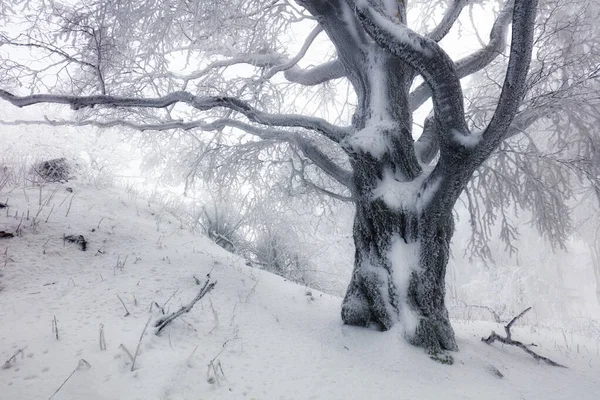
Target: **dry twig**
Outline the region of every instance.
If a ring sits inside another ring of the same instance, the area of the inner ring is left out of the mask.
[[[145,325],[137,345],[134,355],[132,359],[132,363],[131,372],[133,372],[135,368],[135,363],[138,355],[141,342],[148,326],[152,316],[149,316],[149,317]]]
[[[130,315],[130,313],[127,308],[124,302],[118,294],[115,296],[117,296],[124,308],[126,312],[127,313],[123,316],[126,317]]]
[[[106,350],[106,344],[104,332],[104,325],[100,323],[99,343],[101,352]]]
[[[80,359],[77,366],[72,372],[59,387],[49,398],[49,400],[57,394],[60,390],[74,374],[77,370],[79,370],[91,368],[91,366],[86,360],[82,359]]]
[[[56,340],[59,340],[59,334],[58,329],[56,316],[55,315],[52,321],[52,332],[55,333]]]
[[[2,367],[2,369],[8,369],[11,367],[11,363],[16,362],[17,357],[20,353],[22,358],[24,357],[24,350],[28,347],[26,346],[24,347],[19,349],[8,359],[7,359]]]
[[[504,344],[517,346],[523,350],[527,353],[533,356],[536,361],[543,361],[552,366],[558,367],[567,368],[566,366],[559,364],[552,360],[543,356],[539,355],[529,348],[537,345],[533,344],[526,345],[519,341],[512,339],[511,331],[510,330],[513,324],[526,313],[531,310],[531,306],[522,312],[511,320],[504,328],[506,333],[506,337],[503,337],[492,331],[489,337],[480,339],[484,342],[489,345],[493,343],[494,341],[498,341]]]
[[[181,307],[177,312],[172,313],[168,316],[160,319],[156,322],[155,327],[157,327],[156,336],[168,325],[174,320],[178,317],[190,311],[197,302],[201,299],[209,292],[213,289],[217,282],[210,282],[210,276],[207,276],[206,282],[204,284],[196,297],[186,306]]]

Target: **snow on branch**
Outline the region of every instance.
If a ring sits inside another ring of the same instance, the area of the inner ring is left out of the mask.
[[[328,81],[345,77],[346,75],[341,62],[337,59],[311,68],[303,69],[297,66],[294,66],[284,72],[284,76],[288,81],[306,86],[312,86],[324,83]]]
[[[502,10],[498,15],[491,29],[488,44],[484,47],[469,55],[457,61],[456,66],[462,78],[482,69],[495,59],[499,55],[504,51],[507,43],[507,34],[514,8],[514,0],[508,0]]]
[[[526,313],[531,310],[531,306],[523,311],[518,315],[511,320],[504,328],[505,329],[506,337],[503,337],[492,331],[488,338],[482,338],[481,340],[490,346],[494,341],[498,341],[504,344],[517,346],[523,350],[527,353],[533,356],[536,361],[543,361],[548,364],[552,366],[558,367],[567,368],[566,366],[559,364],[552,360],[546,357],[539,355],[529,348],[537,345],[533,344],[526,345],[519,341],[512,339],[512,334],[510,330],[513,324]]]
[[[236,98],[220,96],[195,96],[188,92],[182,91],[173,92],[165,96],[153,98],[120,97],[103,95],[89,96],[79,96],[40,94],[25,96],[18,96],[0,89],[0,97],[18,107],[23,107],[43,103],[65,104],[77,109],[99,105],[121,107],[164,108],[177,103],[183,103],[202,111],[220,107],[241,113],[251,121],[262,125],[286,127],[299,127],[319,132],[333,141],[338,142],[345,136],[347,130],[329,123],[323,119],[295,114],[272,114],[260,111],[241,100]]]
[[[293,67],[304,57],[316,38],[323,30],[321,26],[317,25],[311,32],[308,36],[304,43],[302,47],[296,56],[282,64],[276,65],[271,68],[263,77],[264,80],[269,79],[273,76],[279,72],[288,70]]]
[[[192,309],[195,304],[214,288],[217,283],[217,281],[210,282],[210,274],[208,274],[206,280],[204,284],[195,298],[187,305],[182,307],[176,312],[174,312],[169,315],[158,320],[155,324],[156,330],[155,334],[159,335],[162,330],[177,318],[185,313],[187,313]],[[133,371],[133,365],[132,368]]]
[[[381,11],[368,0],[358,0],[356,4],[359,17],[365,29],[380,46],[407,63],[423,76],[433,92],[434,111],[443,131],[456,130],[467,136],[468,130],[464,117],[464,109],[462,89],[453,61],[435,41],[420,35],[413,31],[397,20],[392,19]]]
[[[294,72],[289,73],[289,76],[293,78],[298,76],[300,69],[296,65],[305,55],[313,43],[316,38],[323,30],[321,26],[317,25],[307,37],[302,47],[296,55],[292,58],[288,58],[284,55],[276,52],[271,52],[248,54],[241,55],[223,60],[214,61],[202,69],[189,74],[184,74],[169,73],[168,75],[174,78],[188,81],[198,79],[204,76],[213,69],[227,67],[239,64],[246,64],[261,68],[270,68],[260,79],[264,81],[268,80],[278,73],[285,71],[287,79],[293,82],[303,84],[301,77],[298,82],[293,79],[288,78],[288,71],[294,68]],[[318,84],[316,83],[310,85]]]
[[[353,176],[352,172],[346,170],[339,166],[316,146],[298,135],[294,135],[292,140],[304,155],[306,157],[311,160],[314,164],[339,183],[352,191],[354,187],[353,182]]]
[[[450,30],[460,15],[463,9],[467,4],[469,0],[455,0],[446,11],[442,20],[427,36],[432,40],[438,42],[444,38]]]
[[[519,108],[527,89],[526,80],[531,60],[536,12],[537,0],[515,0],[512,25],[512,34],[510,56],[503,86],[496,110],[489,124],[483,133],[483,143],[482,151],[486,154],[494,150],[503,139],[511,124]]]
[[[299,83],[304,82],[308,85],[312,85],[325,82],[331,79],[336,79],[345,76],[355,85],[361,85],[361,81],[364,77],[365,64],[364,53],[365,49],[369,47],[369,40],[356,16],[349,0],[297,0],[297,2],[316,18],[337,50],[337,60],[308,70],[292,69],[286,75],[286,79]]]
[[[265,53],[261,53],[243,54],[229,58],[212,62],[202,69],[192,72],[188,74],[168,73],[168,76],[174,78],[188,81],[198,79],[203,77],[211,71],[215,69],[228,67],[240,64],[245,64],[260,68],[271,67],[282,63],[285,59],[284,55],[274,52],[267,52]]]
[[[503,52],[506,46],[506,41],[509,24],[510,24],[514,6],[514,0],[508,0],[503,9],[499,14],[495,21],[490,33],[490,40],[486,46],[467,56],[461,59],[456,62],[456,72],[460,80],[482,69],[488,65],[499,55]],[[413,111],[417,109],[427,101],[431,95],[431,90],[427,83],[422,83],[410,93],[410,106]]]

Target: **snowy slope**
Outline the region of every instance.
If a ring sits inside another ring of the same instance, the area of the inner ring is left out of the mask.
[[[206,239],[189,234],[174,217],[162,213],[160,207],[117,188],[101,189],[69,183],[65,185],[49,184],[41,190],[29,188],[0,193],[0,200],[9,199],[10,208],[0,210],[0,230],[14,232],[20,224],[22,236],[0,241],[0,364],[25,347],[0,373],[0,399],[47,399],[72,375],[52,399],[496,399],[598,399],[600,395],[600,342],[583,338],[565,337],[559,332],[542,332],[527,328],[514,328],[514,338],[540,344],[539,352],[569,366],[566,370],[539,364],[519,349],[481,343],[480,337],[502,327],[487,323],[455,323],[461,351],[455,354],[455,364],[449,367],[430,360],[422,351],[405,344],[396,331],[381,333],[342,325],[339,315],[340,299],[301,287],[272,274],[244,266],[244,261],[215,246]],[[173,311],[188,303],[200,290],[192,276],[203,280],[208,273],[219,283],[193,310],[156,335],[152,323],[160,317],[160,311],[150,303],[166,304],[165,311]],[[151,321],[140,343],[135,372],[131,372],[131,361],[121,345],[133,354],[149,317]],[[63,235],[82,235],[89,241],[87,251],[81,251],[76,243],[64,243]],[[104,328],[107,349],[102,351],[99,344],[101,323]],[[58,324],[58,341],[51,325],[55,316]],[[117,294],[131,313],[127,317]],[[505,376],[499,379],[494,368]]]

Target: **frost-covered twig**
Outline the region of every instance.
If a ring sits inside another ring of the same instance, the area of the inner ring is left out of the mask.
[[[127,308],[124,302],[118,294],[115,296],[117,296],[124,308],[126,312],[127,313],[123,316],[126,317],[130,315],[130,313]]]
[[[55,204],[53,204],[51,209],[45,221],[45,223],[47,223],[49,219],[51,214],[52,214],[53,210],[54,210]]]
[[[82,359],[80,359],[77,366],[72,372],[59,387],[49,398],[49,400],[57,394],[60,390],[74,374],[77,370],[86,369],[90,368],[91,366],[86,360]]]
[[[123,350],[132,362],[133,362],[134,359],[132,354],[131,353],[126,347],[125,345],[121,343],[119,346],[119,348],[122,348]]]
[[[179,288],[177,288],[172,294],[165,302],[162,307],[164,309],[168,303],[175,295],[179,290]]]
[[[59,340],[59,334],[58,329],[56,316],[55,315],[52,321],[52,332],[55,334],[56,340]]]
[[[70,212],[71,206],[72,208],[72,204],[74,197],[81,191],[75,191],[77,192],[73,193],[69,202],[69,203],[65,217],[69,217],[68,216]]]
[[[238,336],[238,331],[236,330],[234,336],[228,339],[222,344],[222,348],[210,362],[212,363],[217,360],[217,359],[222,353],[230,342],[235,340],[239,340],[240,339]]]
[[[455,0],[447,9],[442,20],[427,36],[431,39],[437,42],[441,41],[447,34],[454,25],[456,21],[460,15],[463,8],[467,5],[468,1],[464,0]]]
[[[488,306],[481,305],[469,304],[462,300],[458,299],[455,299],[464,305],[464,307],[469,308],[477,308],[489,311],[493,316],[494,319],[496,323],[503,323],[504,321],[500,316],[495,310]]]
[[[238,332],[236,331],[234,336],[226,340],[222,345],[221,349],[213,359],[211,359],[208,365],[207,376],[208,376],[207,381],[212,384],[215,383],[220,384],[219,375],[226,379],[221,362],[218,358],[222,353],[230,342],[236,340],[240,339],[238,336]]]
[[[124,259],[121,262],[120,255],[118,255],[118,258],[115,266],[113,269],[113,273],[116,274],[116,271],[117,269],[123,272],[124,268],[128,258],[128,255],[126,255]]]
[[[169,324],[178,317],[185,313],[189,312],[197,302],[209,292],[213,289],[217,282],[210,282],[210,277],[207,277],[207,279],[196,297],[186,306],[181,307],[177,312],[172,313],[168,316],[160,319],[156,322],[155,327],[157,327],[156,336]]]
[[[11,364],[11,362],[16,361],[16,358],[20,353],[23,358],[24,356],[24,351],[27,347],[26,345],[25,347],[18,349],[10,358],[6,360],[2,368],[2,369],[6,369],[10,368]]]
[[[537,346],[534,344],[526,345],[519,341],[513,340],[511,334],[510,330],[513,324],[526,313],[531,310],[531,306],[522,312],[511,320],[504,328],[506,333],[506,337],[503,337],[492,331],[489,337],[480,339],[484,342],[489,345],[496,341],[496,340],[504,344],[517,346],[522,349],[527,353],[533,356],[535,360],[539,361],[543,361],[552,366],[558,367],[567,368],[566,366],[559,364],[552,360],[546,357],[539,355],[530,349],[531,346]]]
[[[133,372],[135,367],[135,363],[138,355],[142,339],[146,331],[147,327],[148,326],[152,316],[149,316],[149,317],[145,325],[137,345],[136,348],[135,352],[132,359],[132,363],[131,372]]]
[[[100,323],[99,343],[101,352],[106,350],[106,344],[104,332],[104,325]]]

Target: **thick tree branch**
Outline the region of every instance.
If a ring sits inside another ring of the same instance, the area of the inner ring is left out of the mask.
[[[306,86],[312,86],[324,83],[328,81],[345,77],[346,75],[342,63],[336,59],[331,61],[311,68],[303,69],[297,66],[294,66],[284,72],[284,76],[288,81]]]
[[[321,83],[329,79],[334,79],[345,75],[353,85],[359,99],[363,94],[365,78],[365,54],[364,49],[369,45],[367,37],[347,0],[298,0],[296,1],[316,18],[325,31],[337,50],[337,61],[328,64],[324,67],[309,70],[304,72],[295,76],[297,81],[301,80]],[[293,71],[289,76],[294,81]],[[340,69],[343,74],[338,76]]]
[[[489,41],[486,46],[467,56],[461,59],[456,62],[457,69],[463,78],[482,69],[495,59],[499,55],[503,52],[506,46],[507,34],[514,8],[514,0],[508,0],[502,10],[498,15],[490,32]]]
[[[502,91],[496,110],[489,124],[483,133],[483,139],[480,147],[485,158],[491,153],[503,139],[511,124],[516,114],[527,89],[526,80],[532,55],[534,28],[537,4],[537,0],[516,0],[513,13],[512,34],[510,57]]]
[[[423,164],[430,164],[435,158],[439,150],[439,127],[433,114],[430,114],[425,120],[422,134],[415,143],[415,150],[418,160]]]
[[[461,59],[456,62],[456,69],[459,79],[464,78],[482,69],[491,63],[496,57],[502,53],[506,46],[506,38],[511,19],[514,4],[514,0],[508,0],[503,9],[499,14],[495,21],[490,33],[490,40],[486,46],[467,56]],[[410,106],[413,111],[417,109],[427,101],[431,95],[431,89],[425,81],[410,93]]]
[[[444,38],[450,30],[460,15],[464,7],[465,7],[469,0],[455,0],[446,11],[442,20],[427,36],[432,40],[438,42]]]
[[[99,105],[118,107],[163,108],[178,103],[183,103],[201,111],[206,111],[214,108],[223,107],[241,113],[253,122],[269,126],[292,127],[299,127],[316,131],[322,134],[333,141],[338,142],[346,135],[347,129],[338,127],[329,123],[323,119],[295,114],[272,114],[260,111],[241,100],[235,98],[218,96],[207,96],[203,97],[195,96],[188,92],[180,91],[171,93],[162,97],[152,98],[139,98],[108,96],[103,95],[93,96],[76,96],[41,94],[26,96],[17,96],[0,89],[0,97],[18,107],[22,107],[44,103],[65,104],[77,109]]]
[[[425,80],[433,90],[434,112],[443,132],[449,133],[456,131],[461,135],[468,135],[469,133],[464,117],[464,109],[462,89],[452,61],[436,42],[418,34],[399,22],[391,19],[369,4],[369,0],[358,0],[357,5],[357,11],[365,29],[380,46],[408,64],[423,76]]]
[[[303,154],[328,175],[342,185],[354,192],[353,175],[351,172],[344,169],[339,166],[317,147],[307,140],[298,135],[295,135],[289,140],[296,145]]]
[[[108,121],[96,121],[92,120],[76,121],[54,120],[46,118],[42,120],[32,120],[0,121],[0,125],[39,125],[62,126],[92,126],[100,128],[125,127],[139,131],[162,131],[178,129],[184,130],[199,129],[205,131],[215,131],[228,127],[238,129],[264,140],[275,140],[289,143],[297,147],[303,154],[307,158],[334,180],[348,189],[352,192],[353,188],[352,172],[341,167],[309,140],[297,132],[280,130],[269,128],[261,128],[233,119],[224,118],[209,122],[199,120],[186,122],[182,121],[169,121],[150,124],[140,124],[120,119]]]

